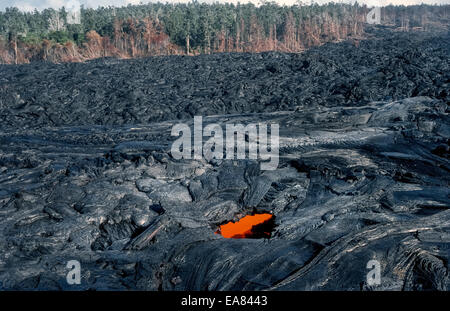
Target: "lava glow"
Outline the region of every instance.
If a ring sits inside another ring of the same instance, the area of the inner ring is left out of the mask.
[[[248,215],[242,218],[236,222],[229,222],[225,224],[221,225],[219,231],[215,233],[220,233],[223,237],[228,238],[255,238],[255,228],[262,226],[266,223],[273,219],[274,215],[267,213],[262,214]],[[259,234],[263,237],[270,237],[270,233],[269,230],[265,230]]]

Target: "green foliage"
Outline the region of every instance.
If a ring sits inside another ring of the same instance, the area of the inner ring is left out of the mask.
[[[41,42],[42,40],[42,38],[36,34],[33,34],[31,33],[26,36],[19,36],[18,39],[25,43],[30,44],[37,44]]]
[[[48,39],[54,41],[58,43],[63,44],[71,40],[72,39],[67,31],[55,31],[48,33],[49,34],[45,37]]]
[[[195,1],[188,3],[171,4],[155,3],[128,6],[119,8],[109,7],[102,7],[95,9],[81,7],[81,25],[67,25],[67,12],[63,9],[56,11],[52,9],[47,9],[40,12],[22,12],[15,8],[7,8],[4,12],[0,12],[0,36],[7,38],[13,36],[30,43],[45,39],[49,39],[59,43],[64,43],[70,40],[80,44],[84,42],[86,32],[94,30],[102,36],[114,37],[114,20],[120,20],[149,18],[162,22],[172,42],[180,46],[185,46],[187,37],[189,37],[191,49],[206,47],[217,34],[223,32],[234,35],[240,31],[240,40],[247,40],[252,23],[256,20],[266,36],[275,28],[277,31],[276,36],[280,36],[286,26],[287,16],[292,16],[297,26],[312,18],[321,19],[325,13],[333,19],[345,18],[350,20],[357,10],[367,11],[367,7],[357,4],[329,3],[325,5],[305,5],[300,1],[294,6],[281,6],[269,1],[263,1],[262,5],[257,7],[251,3],[243,4],[216,3],[207,4]],[[63,29],[52,29],[49,22],[55,15],[62,19],[64,25]],[[426,11],[429,15],[437,14],[442,10],[448,11],[449,6],[427,6]],[[397,12],[395,23],[402,24],[401,15],[406,7],[390,7],[389,9]],[[418,25],[422,14],[412,15],[410,25]],[[411,12],[419,11],[424,12],[424,6],[407,7]],[[246,32],[240,30],[242,22]]]

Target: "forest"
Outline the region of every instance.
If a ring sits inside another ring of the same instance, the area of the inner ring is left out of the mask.
[[[100,7],[96,9],[82,7],[74,13],[66,8],[29,12],[23,12],[15,8],[8,8],[0,14],[0,63],[26,63],[34,61],[68,62],[80,61],[102,57],[135,58],[156,55],[168,55],[175,54],[196,55],[204,53],[231,52],[258,52],[269,51],[300,52],[310,47],[351,38],[356,40],[364,38],[364,29],[367,13],[371,10],[367,6],[358,4],[329,3],[325,5],[299,3],[292,6],[281,6],[273,2],[265,2],[261,5],[219,3],[207,4],[195,1],[185,4],[154,3],[121,7]],[[403,31],[416,30],[420,31],[448,25],[450,5],[438,6],[421,5],[413,6],[391,6],[381,8],[381,24]]]

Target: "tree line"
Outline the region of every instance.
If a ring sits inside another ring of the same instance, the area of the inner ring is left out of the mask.
[[[220,3],[208,4],[195,1],[185,4],[153,3],[120,7],[79,8],[79,18],[74,23],[72,13],[65,8],[30,12],[23,12],[15,8],[7,8],[4,12],[0,12],[0,63],[29,62],[35,60],[66,61],[76,61],[98,57],[112,56],[119,57],[138,57],[165,54],[194,54],[220,52],[259,52],[273,50],[289,52],[298,52],[310,47],[331,41],[362,37],[364,32],[365,18],[370,9],[364,5],[355,4],[329,3],[324,5],[312,4],[306,5],[300,2],[292,6],[280,6],[273,2],[265,2],[261,5]],[[445,6],[418,5],[420,6],[390,6],[382,8],[382,23],[408,30],[414,28],[425,28],[431,25],[448,24],[449,5]]]

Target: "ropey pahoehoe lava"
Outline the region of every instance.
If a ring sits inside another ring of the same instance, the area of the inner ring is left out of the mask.
[[[75,259],[81,266],[81,284],[75,286],[77,290],[400,290],[448,290],[450,253],[450,164],[449,160],[450,40],[448,32],[399,32],[386,27],[374,26],[367,29],[368,38],[356,45],[352,42],[329,43],[298,54],[272,52],[264,53],[224,53],[189,57],[163,56],[124,60],[108,58],[83,63],[63,64],[0,65],[0,289],[40,290],[75,289],[66,281],[67,263]],[[195,115],[202,115],[204,124],[253,123],[279,123],[279,163],[275,170],[261,170],[258,160],[244,159],[174,159],[170,153],[172,125],[180,122],[191,123]],[[382,273],[380,285],[366,283],[367,262],[378,260]]]

